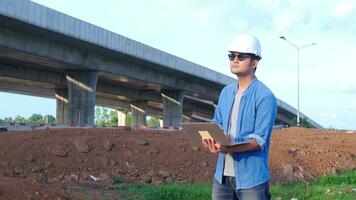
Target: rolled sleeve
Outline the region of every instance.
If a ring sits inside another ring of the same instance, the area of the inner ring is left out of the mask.
[[[256,118],[254,132],[248,135],[247,138],[254,139],[256,140],[260,147],[262,151],[266,148],[266,143],[270,141],[269,140],[271,134],[275,119],[277,110],[277,103],[276,99],[273,94],[266,96],[262,98],[257,108],[256,114]]]
[[[249,139],[255,139],[258,144],[260,147],[260,149],[264,149],[264,148],[266,141],[264,138],[256,134],[250,134],[246,137]]]

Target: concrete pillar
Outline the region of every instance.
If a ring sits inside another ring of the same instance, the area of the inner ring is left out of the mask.
[[[163,108],[163,126],[166,127],[181,127],[181,124],[183,116],[183,107],[184,91],[182,90],[169,90],[165,89],[161,91],[162,96]]]
[[[141,128],[145,127],[146,123],[146,115],[147,105],[147,101],[134,101],[136,102],[132,102],[130,106],[131,107],[132,117],[132,123],[131,125],[132,127]]]
[[[55,88],[56,107],[56,124],[61,125],[68,124],[68,114],[69,110],[68,103],[69,102],[68,97],[68,92],[67,88]]]
[[[79,126],[87,126],[91,127],[94,126],[95,106],[95,102],[96,102],[95,98],[97,82],[99,73],[96,71],[69,71],[66,76],[67,82],[68,91],[69,109],[69,124]]]
[[[186,123],[190,123],[191,121],[191,117],[189,117],[185,115],[183,115],[183,122]],[[190,116],[191,116],[191,115],[190,114]]]
[[[126,120],[127,110],[125,109],[117,109],[118,125],[119,126],[126,126]]]
[[[159,119],[160,127],[163,127],[163,120],[161,119]]]

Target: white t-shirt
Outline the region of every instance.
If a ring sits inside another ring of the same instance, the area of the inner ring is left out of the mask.
[[[235,96],[230,118],[230,125],[228,133],[229,139],[233,142],[236,135],[237,130],[237,124],[239,108],[241,97],[243,93],[238,91]],[[224,172],[224,176],[235,176],[234,169],[234,161],[232,155],[232,154],[227,153],[225,159]]]

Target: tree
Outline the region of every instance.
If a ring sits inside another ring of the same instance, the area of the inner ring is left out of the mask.
[[[329,130],[337,130],[337,129],[330,125],[328,129]]]
[[[130,112],[131,113],[127,113],[126,116],[125,125],[127,126],[131,126],[132,122],[132,113]]]
[[[48,115],[44,116],[44,122],[47,124],[54,124],[56,122],[56,118],[52,115]]]
[[[300,118],[300,125],[301,127],[310,128],[314,128],[314,126],[308,122],[308,120],[305,116],[304,118]],[[290,126],[292,127],[296,127],[297,125],[297,117],[293,117],[291,121],[290,122]]]
[[[118,116],[117,111],[114,110],[110,112],[110,125],[113,125],[111,126],[116,125],[118,124]]]
[[[112,109],[109,109],[104,107],[96,106],[95,111],[95,126],[113,126],[118,124],[118,120],[117,111]],[[126,116],[125,126],[131,126],[132,119],[132,115],[131,113],[127,113]]]
[[[147,122],[147,127],[151,127],[156,128],[160,127],[160,123],[159,119],[154,118],[156,117],[151,117]]]
[[[10,117],[5,117],[4,119],[4,123],[7,124],[9,124],[13,122],[13,119]]]
[[[30,116],[27,120],[28,123],[31,124],[44,124],[44,120],[42,115],[40,114],[32,114],[32,116]]]
[[[118,115],[116,110],[112,110],[110,113],[109,119],[110,121],[108,124],[112,126],[117,125],[118,123]],[[131,126],[132,116],[132,114],[130,113],[126,113],[125,124],[125,126]]]
[[[95,125],[98,126],[102,126],[102,125],[104,122],[102,113],[102,109],[101,108],[103,107],[96,106],[95,109]]]
[[[110,110],[108,108],[97,106],[95,109],[95,125],[98,126],[104,126],[113,125],[112,120],[111,118],[113,117],[113,113],[110,108]],[[110,112],[109,114],[109,110]]]
[[[18,115],[18,116],[15,117],[14,122],[17,123],[26,123],[26,119],[23,117]]]

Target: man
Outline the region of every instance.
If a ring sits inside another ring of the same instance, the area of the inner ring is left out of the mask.
[[[261,200],[270,199],[269,182],[270,175],[268,165],[270,138],[276,115],[277,107],[277,102],[273,93],[260,81],[256,78],[255,73],[259,62],[261,58],[261,46],[259,40],[255,37],[251,35],[243,35],[234,40],[229,50],[228,56],[230,63],[231,72],[237,76],[237,81],[230,84],[223,88],[221,92],[214,116],[213,121],[219,125],[232,142],[232,144],[239,143],[230,147],[221,145],[212,139],[206,139],[202,140],[202,145],[212,153],[218,153],[218,158],[216,166],[212,191],[212,196],[213,200],[226,200],[230,199],[247,200]]]

